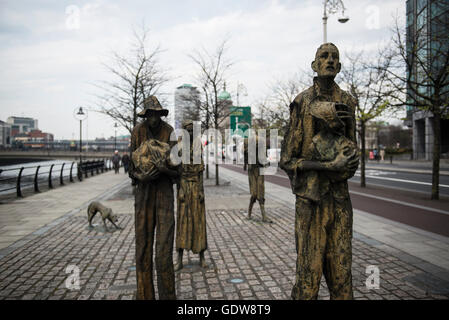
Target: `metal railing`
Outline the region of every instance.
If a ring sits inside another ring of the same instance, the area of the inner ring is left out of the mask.
[[[75,182],[74,178],[83,181],[83,174],[87,179],[89,172],[91,176],[113,169],[110,159],[103,159],[101,160],[85,161],[80,164],[76,162],[61,162],[44,165],[30,166],[23,166],[4,169],[0,169],[0,195],[15,189],[17,197],[23,197],[23,189],[34,187],[34,192],[40,192],[39,186],[45,181],[49,189],[55,188],[54,182],[55,178],[59,180],[59,185],[65,185],[64,181]],[[2,187],[2,185],[7,187]]]

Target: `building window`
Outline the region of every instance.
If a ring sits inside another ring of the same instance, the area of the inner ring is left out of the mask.
[[[417,0],[417,11],[418,13],[425,8],[426,8],[428,0]]]

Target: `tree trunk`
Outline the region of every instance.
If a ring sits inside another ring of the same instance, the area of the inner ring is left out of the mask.
[[[215,169],[215,176],[216,184],[218,187],[219,183],[219,178],[218,157],[218,138],[217,140],[218,132],[218,120],[219,114],[218,107],[219,109],[218,102],[218,93],[216,84],[215,83],[213,84],[214,90],[214,98],[215,102],[214,109],[214,115],[215,141]]]
[[[207,104],[206,109],[206,130],[207,134],[206,139],[207,144],[206,153],[206,179],[209,179],[209,158],[210,154],[209,135],[209,131],[208,133],[209,125],[209,109]],[[206,99],[208,99],[207,97]]]
[[[434,137],[433,152],[432,177],[432,187],[431,200],[439,200],[439,181],[440,161],[440,157],[441,135],[441,116],[439,112],[436,113],[434,113],[433,133]],[[438,109],[439,107],[438,105],[434,110]]]
[[[365,138],[366,125],[365,122],[361,121],[361,128],[360,132],[361,144],[361,149],[360,168],[360,187],[366,187],[365,168],[366,143]]]
[[[215,183],[218,187],[219,183],[219,177],[218,158],[218,124],[216,120],[215,123],[215,133],[214,137],[215,141]],[[220,155],[221,157],[221,154]]]

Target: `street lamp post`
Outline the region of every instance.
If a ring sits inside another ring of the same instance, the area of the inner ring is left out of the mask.
[[[86,119],[87,118],[87,114],[88,113],[84,112],[83,107],[78,107],[80,108],[75,108],[74,113],[74,117],[78,120],[80,121],[80,137],[79,141],[80,147],[80,168],[81,170],[82,160],[82,121]]]
[[[245,86],[241,83],[237,83],[237,106],[240,106],[240,100],[239,102],[240,92],[242,92],[242,95],[247,96],[248,94],[247,95],[247,90]]]
[[[324,0],[324,4],[323,23],[323,43],[327,43],[327,23],[328,15],[334,14],[337,13],[341,8],[341,17],[337,19],[341,23],[346,23],[349,19],[349,17],[345,16],[345,12],[346,8],[345,8],[342,0]]]
[[[117,130],[118,126],[117,123],[114,123],[115,133],[114,146],[114,150],[117,150],[116,137],[117,139]]]

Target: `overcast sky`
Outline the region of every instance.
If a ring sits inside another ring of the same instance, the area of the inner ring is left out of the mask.
[[[224,38],[229,38],[229,57],[236,61],[228,80],[228,91],[235,94],[237,83],[242,83],[247,87],[248,96],[240,98],[240,104],[253,105],[267,94],[269,84],[275,79],[282,79],[301,69],[308,69],[318,46],[322,43],[323,31],[322,21],[323,1],[319,0],[274,1],[252,0],[207,0],[109,1],[103,0],[81,1],[0,1],[0,120],[6,121],[9,116],[26,116],[38,119],[40,130],[54,134],[56,139],[79,138],[79,123],[73,118],[73,110],[80,106],[91,107],[95,105],[95,95],[98,91],[94,84],[111,78],[102,64],[113,50],[118,51],[126,49],[130,45],[133,27],[144,21],[150,29],[150,38],[155,47],[158,43],[164,51],[159,59],[175,79],[163,88],[164,92],[173,93],[175,88],[184,83],[194,83],[195,67],[187,55],[201,46],[212,49]],[[394,16],[405,17],[405,0],[343,0],[350,20],[343,25],[336,20],[340,14],[331,15],[328,20],[328,41],[335,43],[342,54],[363,49],[368,52],[377,49],[381,41],[388,40],[390,27]],[[90,110],[88,120],[82,124],[89,138],[114,136],[113,120]],[[169,99],[169,108],[174,104],[172,95]],[[119,129],[117,134],[126,134],[126,129]]]

